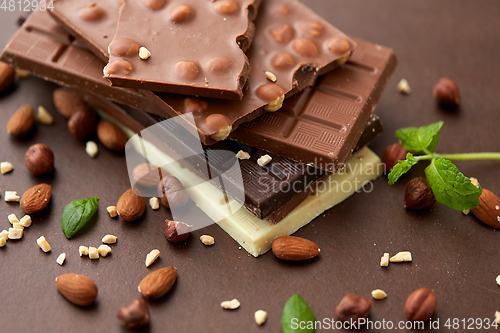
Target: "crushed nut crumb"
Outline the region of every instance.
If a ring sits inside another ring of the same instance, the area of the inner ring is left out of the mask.
[[[261,156],[257,161],[258,165],[263,167],[264,166],[268,164],[272,159],[273,158],[269,155],[268,154]]]
[[[257,310],[254,315],[256,323],[259,325],[260,325],[264,324],[267,318],[267,312],[262,310]]]
[[[117,239],[117,237],[113,235],[106,235],[102,238],[102,242],[106,244],[112,244],[116,243]]]
[[[80,257],[84,255],[89,255],[89,248],[85,246],[79,246],[79,253]]]
[[[383,267],[387,267],[389,264],[389,253],[384,253],[384,254],[381,258],[380,266]]]
[[[99,259],[99,253],[97,249],[98,248],[93,247],[89,247],[88,250],[88,254],[90,259]]]
[[[406,252],[406,251],[404,252],[400,252],[398,253],[394,256],[389,259],[390,262],[411,262],[412,260],[412,256],[410,252]]]
[[[87,154],[92,158],[93,158],[96,156],[97,156],[99,150],[97,144],[93,141],[89,141],[86,143],[86,147],[85,149]]]
[[[160,251],[156,249],[155,249],[148,253],[146,257],[146,261],[145,263],[146,267],[148,267],[159,257],[160,253]]]
[[[109,206],[106,208],[110,216],[113,217],[113,218],[118,216],[117,209],[117,207],[115,206]]]
[[[5,161],[0,163],[0,171],[3,175],[4,174],[11,172],[13,170],[13,166],[12,163]]]
[[[373,298],[378,300],[385,299],[387,296],[386,292],[380,289],[377,289],[372,291],[372,296]]]
[[[201,242],[205,245],[209,246],[214,244],[215,242],[214,238],[212,236],[206,235],[202,235],[200,238]]]
[[[23,236],[23,229],[8,228],[8,239],[21,239]]]
[[[97,249],[98,253],[103,257],[106,257],[107,255],[107,254],[111,253],[112,249],[107,245],[100,245]]]
[[[8,219],[11,224],[18,223],[19,223],[19,221],[16,215],[14,214],[10,214],[9,216],[8,214]]]
[[[146,60],[151,56],[151,52],[146,48],[145,47],[141,47],[139,50],[139,56],[142,60]]]
[[[51,251],[51,247],[47,241],[44,236],[40,236],[37,240],[37,243],[40,248],[45,252],[47,252]]]
[[[403,94],[407,94],[407,95],[411,94],[411,87],[410,87],[408,82],[406,79],[402,79],[398,84],[397,87],[398,91]]]
[[[2,232],[0,232],[0,238],[5,238],[7,241],[9,233],[7,230],[2,230]]]
[[[156,197],[152,197],[151,199],[150,197],[149,203],[152,209],[155,210],[159,209],[160,208],[159,199]]]
[[[17,191],[5,191],[5,193],[4,198],[6,202],[19,202],[20,198],[17,194]]]
[[[237,158],[241,160],[245,160],[250,159],[250,154],[249,154],[246,152],[242,150],[240,150],[236,155]]]
[[[236,299],[234,299],[230,301],[225,301],[221,303],[221,307],[224,309],[234,310],[235,309],[239,308],[240,304],[240,302]]]
[[[267,71],[265,73],[267,79],[274,83],[275,82],[277,81],[277,77],[271,72]]]
[[[25,227],[18,222],[14,222],[13,224],[13,228],[15,229],[19,229],[23,230],[24,228]]]
[[[66,258],[66,254],[65,253],[61,253],[57,258],[56,261],[58,264],[62,266]]]
[[[21,218],[20,223],[24,228],[30,227],[30,226],[32,222],[32,220],[30,216],[29,215],[25,215]]]
[[[6,244],[6,238],[0,237],[0,247],[4,247]]]
[[[42,106],[39,106],[37,115],[36,120],[38,122],[45,125],[50,125],[52,124],[54,120],[52,115]]]

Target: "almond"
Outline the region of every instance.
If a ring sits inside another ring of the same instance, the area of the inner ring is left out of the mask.
[[[51,198],[51,186],[47,184],[39,184],[25,191],[21,199],[20,204],[21,207],[26,214],[32,214],[37,213],[44,209],[48,204]]]
[[[78,139],[83,139],[88,137],[93,134],[96,127],[97,122],[97,118],[95,112],[87,108],[79,108],[70,118],[67,124],[70,132]]]
[[[145,203],[143,197],[140,196],[134,193],[132,188],[130,188],[121,196],[117,204],[117,211],[120,216],[125,220],[130,222],[139,219],[144,214],[145,210]]]
[[[471,210],[471,211],[479,220],[488,225],[496,229],[500,229],[500,199],[492,192],[483,188],[480,198],[479,197],[480,202],[479,206]]]
[[[117,126],[109,121],[101,120],[97,126],[97,135],[102,144],[109,149],[117,151],[125,150],[125,146],[128,140],[126,136],[122,130]]]
[[[133,179],[139,184],[146,187],[157,187],[160,180],[163,176],[167,174],[167,173],[156,166],[148,163],[143,163],[136,166],[133,171]]]
[[[7,124],[7,132],[16,137],[21,137],[25,135],[30,131],[33,126],[35,122],[35,113],[31,105],[27,104],[20,107],[11,117]]]
[[[138,291],[147,299],[156,299],[161,297],[167,293],[172,287],[176,280],[177,274],[177,269],[174,267],[166,267],[155,271],[147,275],[140,283],[138,287]]]
[[[303,238],[292,236],[282,236],[274,240],[272,244],[272,250],[274,255],[278,258],[283,260],[292,261],[297,261],[310,259],[315,257],[319,255],[320,251],[319,247],[315,243]]]
[[[81,306],[86,306],[92,304],[97,296],[98,292],[97,287],[93,280],[88,277],[84,275],[72,273],[64,274],[56,278],[55,282],[58,289],[65,298],[72,303]]]
[[[2,92],[9,88],[10,86],[13,82],[15,78],[15,70],[6,63],[1,61],[0,62],[0,92]]]
[[[62,114],[65,118],[69,118],[78,110],[83,108],[85,109],[89,109],[89,107],[83,100],[67,90],[60,88],[53,91],[53,102],[58,112]]]

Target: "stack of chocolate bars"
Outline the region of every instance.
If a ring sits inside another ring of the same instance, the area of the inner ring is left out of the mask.
[[[147,162],[167,168],[167,172],[179,178],[195,203],[253,256],[258,256],[269,250],[274,238],[291,234],[380,175],[382,170],[379,158],[365,146],[382,132],[381,122],[373,112],[387,82],[395,69],[397,61],[391,49],[347,36],[300,2],[292,0],[60,0],[54,3],[54,10],[33,12],[11,39],[2,54],[2,60],[14,67],[29,71],[34,75],[55,82],[81,96],[105,117],[112,117],[133,139],[127,144],[141,153],[148,149]],[[193,121],[166,130],[164,142],[171,142],[168,152],[136,134],[167,119],[188,115]],[[242,198],[210,180],[215,172],[228,182],[242,182],[244,190]],[[238,161],[242,176],[237,180],[226,173],[229,160],[246,155]],[[203,154],[198,154],[189,142],[194,137],[202,143]],[[171,155],[188,156],[192,150],[191,158],[182,159],[188,166],[170,162],[179,160]],[[209,158],[211,162],[208,174],[204,166]]]

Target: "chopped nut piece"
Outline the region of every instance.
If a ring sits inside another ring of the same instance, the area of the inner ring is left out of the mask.
[[[6,202],[18,202],[20,201],[20,197],[17,195],[17,191],[5,191],[5,193],[4,198]]]
[[[32,220],[30,216],[28,215],[24,215],[21,219],[19,223],[24,227],[26,228],[30,226],[32,222]]]
[[[5,238],[7,241],[9,233],[7,230],[2,230],[4,231],[0,232],[0,238]]]
[[[5,174],[12,171],[13,170],[13,166],[12,163],[5,161],[0,163],[0,172],[3,174]]]
[[[224,309],[228,309],[233,310],[239,308],[240,304],[240,302],[236,299],[234,299],[230,301],[225,301],[221,303],[221,307]]]
[[[85,246],[79,246],[79,252],[80,256],[87,255],[89,255],[89,248]]]
[[[88,252],[89,258],[92,259],[99,259],[99,253],[97,249],[98,248],[93,247],[89,247]]]
[[[117,217],[118,215],[117,211],[117,207],[115,206],[109,206],[106,208],[108,212],[111,217]]]
[[[389,264],[389,253],[384,253],[383,257],[381,259],[380,266],[383,267],[387,267]]]
[[[97,144],[93,141],[89,141],[86,143],[86,147],[85,149],[87,154],[92,158],[94,158],[98,153],[98,148]]]
[[[98,252],[102,257],[106,257],[107,255],[107,254],[111,253],[112,249],[107,245],[100,245],[97,249]]]
[[[259,325],[263,325],[267,318],[267,312],[262,310],[257,310],[254,315],[256,323]]]
[[[1,247],[5,246],[6,242],[6,239],[2,237],[0,237],[0,247]]]
[[[61,253],[57,258],[56,261],[58,264],[62,266],[65,260],[66,256],[66,254],[65,253]]]
[[[386,298],[387,296],[386,292],[380,289],[375,289],[377,290],[373,290],[372,293],[373,298],[379,300]]]
[[[11,224],[18,223],[19,223],[19,221],[15,214],[10,214],[9,216],[8,214],[8,219]]]
[[[500,286],[500,274],[498,277],[497,275],[496,281],[499,286]]]
[[[160,202],[158,198],[157,197],[154,197],[150,198],[149,202],[152,209],[155,210],[159,209],[160,205]]]
[[[24,228],[25,227],[18,222],[14,222],[13,224],[13,228],[15,229],[19,229],[23,230]]]
[[[17,194],[17,191],[5,191],[5,193],[4,198],[6,202],[19,202],[20,198]]]
[[[51,125],[53,122],[53,117],[43,106],[39,106],[37,115],[36,120],[38,122],[45,125]]]
[[[274,100],[270,102],[264,107],[265,111],[272,112],[278,111],[282,107],[284,99],[285,99],[285,95],[283,94]]]
[[[47,252],[51,251],[51,247],[47,241],[44,236],[40,236],[37,240],[37,243],[40,248],[45,252]]]
[[[496,323],[499,324],[500,324],[500,312],[498,311],[496,311],[495,315],[496,319]]]
[[[277,80],[276,76],[271,72],[267,71],[264,73],[266,74],[266,78],[272,82],[273,82],[273,83],[277,81]]]
[[[250,158],[250,154],[247,154],[249,153],[242,151],[244,150],[240,150],[236,155],[237,158],[241,160],[251,159]]]
[[[399,252],[394,256],[389,259],[390,262],[411,262],[412,260],[412,256],[410,252]]]
[[[214,244],[215,242],[214,238],[212,236],[206,235],[202,235],[200,238],[201,242],[205,245],[209,246]]]
[[[21,229],[9,228],[8,233],[8,238],[11,239],[21,239],[23,235],[23,230]]]
[[[478,185],[479,187],[479,184],[478,180],[474,177],[471,177],[469,178],[472,184],[477,187]],[[470,209],[466,209],[461,212],[465,215],[468,215],[469,214],[471,210]]]
[[[25,79],[29,77],[29,72],[25,70],[19,69],[20,68],[16,69],[15,68],[15,73],[18,78],[21,79]]]
[[[407,95],[411,93],[411,87],[410,87],[408,82],[406,79],[402,79],[398,84],[397,87],[398,91],[404,94],[408,94]]]
[[[117,237],[113,235],[106,235],[102,238],[102,242],[106,244],[112,244],[116,243],[117,239]]]
[[[145,47],[141,47],[139,50],[139,56],[142,60],[146,60],[147,59],[151,56],[151,52],[146,48]]]
[[[154,249],[147,255],[145,264],[147,268],[148,267],[159,257],[160,253],[160,251],[156,249]]]
[[[258,165],[260,166],[264,166],[268,164],[272,159],[273,158],[269,155],[268,154],[261,156],[257,161]]]

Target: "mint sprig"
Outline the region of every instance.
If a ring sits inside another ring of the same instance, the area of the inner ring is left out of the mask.
[[[315,332],[314,325],[315,317],[305,300],[298,294],[295,294],[288,300],[284,307],[281,321],[283,333],[311,333]]]
[[[430,165],[425,169],[425,173],[434,195],[437,201],[450,207],[457,210],[462,210],[476,208],[479,204],[479,198],[482,192],[482,188],[471,183],[470,179],[463,175],[455,165],[449,160],[482,160],[491,159],[500,160],[500,153],[495,152],[479,153],[453,154],[439,154],[434,152],[439,142],[440,135],[440,131],[444,123],[442,120],[438,122],[418,128],[410,127],[397,130],[396,135],[400,140],[405,150],[413,152],[407,154],[406,160],[399,161],[388,176],[388,181],[391,186],[402,176],[421,160],[431,160]]]
[[[73,201],[66,205],[63,210],[62,217],[62,228],[65,235],[68,239],[72,238],[79,230],[83,228],[86,224],[93,216],[97,212],[98,206],[98,197],[89,198],[81,199]]]

